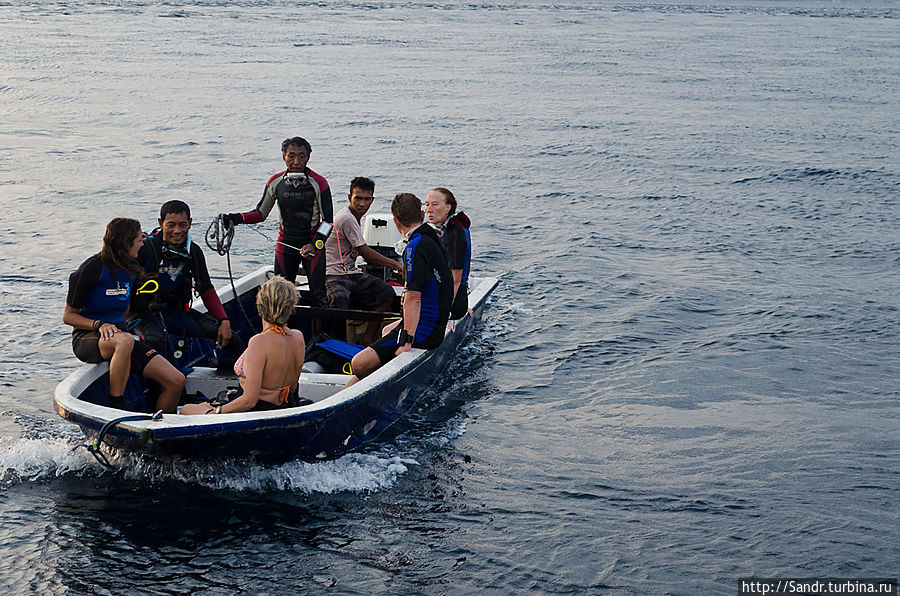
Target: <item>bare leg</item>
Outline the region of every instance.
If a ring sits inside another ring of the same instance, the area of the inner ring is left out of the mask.
[[[159,383],[163,388],[156,405],[157,409],[167,413],[174,413],[180,400],[185,384],[185,376],[176,369],[162,355],[158,355],[153,357],[144,369],[143,376]]]
[[[351,362],[351,366],[354,374],[345,385],[345,388],[350,386],[369,375],[381,366],[381,362],[377,353],[372,348],[365,348],[354,356]]]
[[[134,338],[130,333],[117,332],[108,340],[99,340],[98,347],[101,355],[104,359],[109,361],[109,369],[110,395],[116,397],[123,397],[130,373],[131,355],[134,343]]]

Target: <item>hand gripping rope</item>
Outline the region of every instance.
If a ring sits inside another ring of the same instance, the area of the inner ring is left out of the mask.
[[[218,214],[211,223],[206,234],[206,243],[209,248],[221,256],[226,256],[229,280],[233,293],[234,299],[238,306],[248,326],[248,330],[256,331],[238,296],[234,282],[230,258],[230,251],[235,231],[235,227],[232,222],[227,220],[225,214]],[[211,244],[215,241],[215,245]]]

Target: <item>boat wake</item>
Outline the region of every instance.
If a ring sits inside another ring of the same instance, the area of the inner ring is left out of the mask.
[[[201,461],[153,456],[102,446],[103,452],[113,467],[109,469],[100,464],[84,446],[89,441],[77,428],[61,420],[11,412],[1,413],[11,418],[21,437],[0,437],[0,492],[20,484],[46,482],[63,477],[94,478],[102,477],[134,483],[157,485],[173,482],[216,490],[258,492],[282,491],[302,494],[352,492],[375,492],[390,488],[428,453],[445,449],[466,431],[467,417],[461,410],[466,403],[487,398],[492,392],[489,370],[484,363],[493,354],[495,342],[509,332],[509,324],[495,323],[500,317],[491,317],[489,323],[482,323],[481,331],[462,345],[453,366],[430,388],[428,396],[408,416],[389,428],[379,440],[360,452],[352,452],[334,460],[311,463],[299,460],[279,461],[226,457]],[[508,314],[527,312],[524,306],[501,297],[491,306]]]
[[[224,459],[210,462],[167,460],[154,457],[143,457],[128,453],[117,454],[117,461],[110,461],[121,470],[124,478],[147,481],[178,481],[213,489],[256,492],[285,491],[308,494],[315,493],[331,494],[341,492],[373,492],[391,487],[399,477],[408,471],[408,466],[417,464],[415,460],[394,456],[352,453],[335,460],[311,463],[297,460],[271,465],[264,464],[250,459]]]
[[[59,437],[54,439],[32,439],[26,438],[12,439],[6,438],[0,439],[0,487],[4,488],[16,484],[43,480],[70,474],[81,474],[99,466],[86,450],[73,451],[73,444],[67,438]]]
[[[0,491],[18,484],[42,482],[68,476],[85,477],[111,476],[132,482],[137,481],[154,485],[175,482],[201,486],[212,489],[255,492],[284,491],[299,493],[373,492],[389,488],[417,462],[413,456],[403,456],[384,452],[352,453],[335,460],[311,463],[296,460],[271,464],[248,458],[223,458],[219,460],[199,461],[150,457],[104,447],[104,451],[113,467],[107,470],[82,446],[86,441],[85,437],[68,425],[31,417],[17,416],[15,421],[23,430],[23,436],[18,438],[0,438]]]

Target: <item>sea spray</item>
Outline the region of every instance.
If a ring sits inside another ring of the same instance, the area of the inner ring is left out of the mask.
[[[0,440],[0,484],[6,486],[22,482],[33,482],[69,474],[95,473],[104,470],[94,460],[87,451],[63,437],[37,439],[33,438],[7,439]]]
[[[189,461],[120,454],[117,463],[123,464],[122,473],[128,479],[157,482],[173,480],[215,489],[255,492],[288,491],[308,494],[319,493],[329,494],[343,491],[362,492],[382,490],[393,485],[399,477],[408,471],[408,466],[418,463],[413,459],[396,456],[352,453],[338,459],[320,462],[306,462],[298,460],[274,464],[248,459],[229,458],[215,461]],[[126,465],[129,461],[135,465]]]

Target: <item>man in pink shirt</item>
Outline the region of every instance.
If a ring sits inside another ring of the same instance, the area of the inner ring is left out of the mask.
[[[370,178],[356,177],[350,183],[349,203],[334,216],[334,230],[327,240],[325,248],[326,264],[325,287],[331,306],[335,308],[356,308],[385,312],[391,307],[395,294],[394,290],[387,282],[356,267],[357,256],[362,256],[369,264],[386,266],[401,272],[402,263],[384,256],[366,244],[361,229],[361,219],[372,205],[374,198],[374,183]]]

